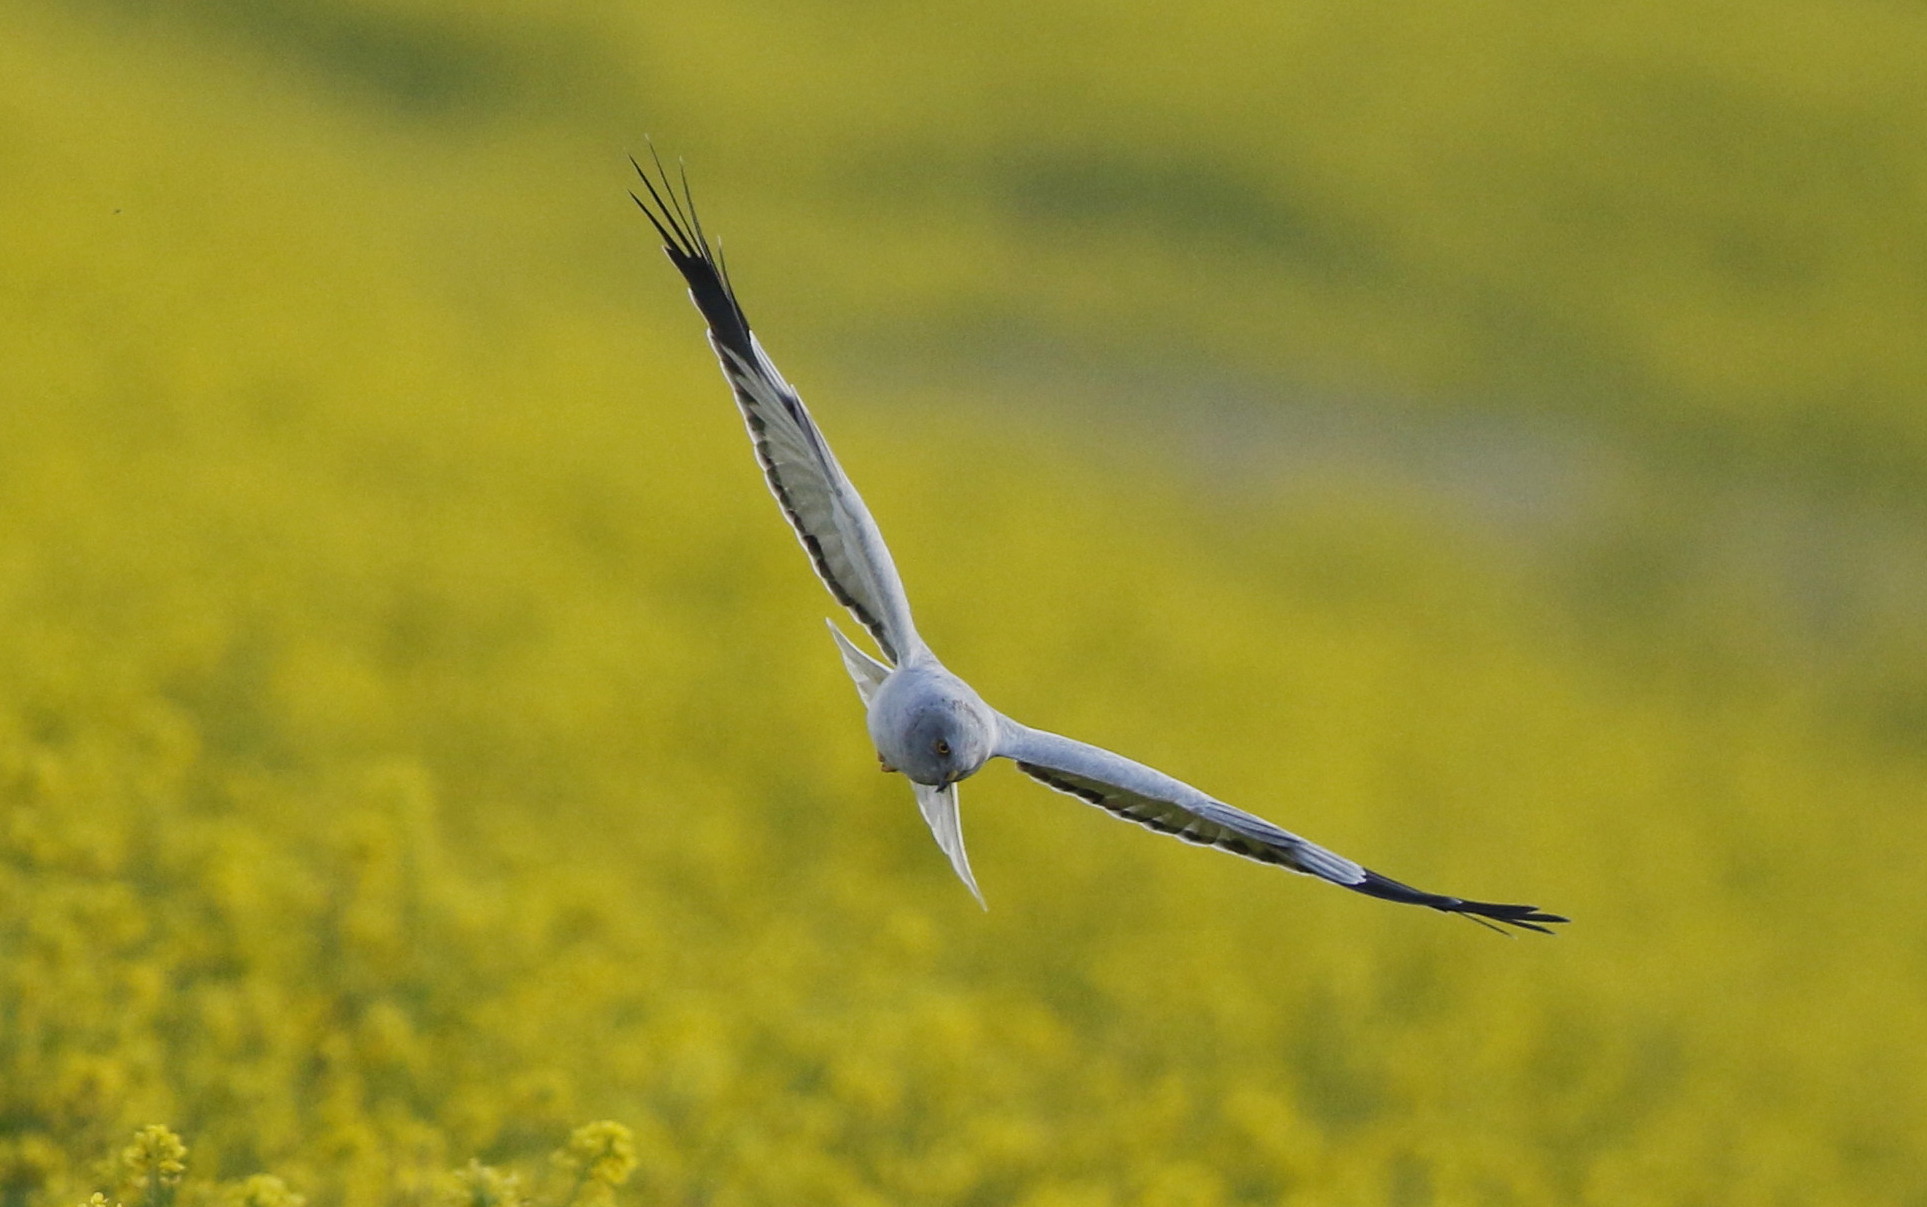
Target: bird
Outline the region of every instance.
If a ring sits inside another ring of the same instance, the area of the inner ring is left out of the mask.
[[[904,774],[936,843],[980,906],[985,902],[969,863],[960,826],[958,785],[994,758],[1010,759],[1025,776],[1126,820],[1177,838],[1317,878],[1368,896],[1462,916],[1505,934],[1504,926],[1547,934],[1566,918],[1529,905],[1484,902],[1421,890],[1385,876],[1160,771],[1098,746],[1029,726],[999,712],[937,658],[914,626],[908,598],[880,529],[798,393],[779,372],[749,325],[717,243],[711,243],[697,214],[686,168],[679,168],[680,192],[651,145],[653,173],[631,157],[643,191],[629,194],[650,222],[706,324],[709,341],[740,412],[769,489],[830,593],[877,643],[882,660],[863,651],[830,619],[829,630],[866,711],[866,726],[883,771]]]

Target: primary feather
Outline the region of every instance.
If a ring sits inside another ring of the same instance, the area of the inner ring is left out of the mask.
[[[710,340],[740,409],[770,489],[831,594],[868,630],[891,662],[900,661],[918,642],[900,579],[881,536],[864,503],[834,457],[799,395],[775,368],[751,330],[717,252],[712,248],[698,220],[685,183],[680,198],[666,177],[656,182],[637,164],[637,170],[650,200],[630,194],[663,238],[665,253],[686,281],[692,300],[708,324]]]

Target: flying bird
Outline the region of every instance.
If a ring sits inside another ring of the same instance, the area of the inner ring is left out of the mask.
[[[994,710],[974,689],[942,664],[916,631],[903,585],[877,525],[798,394],[777,369],[750,328],[720,254],[697,217],[685,172],[679,192],[657,159],[654,175],[632,160],[646,195],[630,194],[662,239],[665,253],[684,279],[745,423],[770,489],[830,593],[876,641],[884,660],[868,656],[830,620],[830,632],[867,711],[867,728],[884,770],[905,775],[939,847],[980,905],[983,900],[967,858],[960,826],[957,785],[995,758],[1011,759],[1023,773],[1052,788],[1158,832],[1322,879],[1369,896],[1543,933],[1566,919],[1529,905],[1489,903],[1429,892],[1392,880],[1159,771],[1099,747],[1022,724]]]

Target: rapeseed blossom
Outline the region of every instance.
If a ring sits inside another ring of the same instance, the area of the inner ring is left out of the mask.
[[[144,1207],[170,1207],[186,1171],[188,1151],[181,1138],[164,1125],[152,1124],[142,1128],[120,1153],[122,1198]]]
[[[572,1132],[566,1146],[552,1154],[552,1162],[573,1175],[573,1185],[562,1201],[568,1205],[582,1204],[603,1207],[613,1202],[615,1189],[625,1183],[636,1168],[637,1160],[632,1132],[620,1123],[605,1120],[585,1125]]]
[[[800,327],[782,351],[884,523],[932,640],[1015,714],[1126,749],[1396,875],[1543,902],[1576,919],[1556,942],[1519,944],[1142,834],[994,769],[966,785],[967,826],[990,913],[976,910],[866,746],[858,704],[819,625],[826,601],[770,507],[698,334],[604,170],[609,131],[437,110],[396,126],[366,106],[366,89],[441,82],[513,105],[527,79],[435,67],[496,27],[562,61],[601,38],[531,34],[543,22],[424,0],[401,6],[308,5],[327,52],[294,62],[242,6],[162,6],[125,29],[117,6],[0,5],[0,236],[0,1052],[0,1207],[539,1207],[1052,1204],[1859,1204],[1909,1201],[1927,1189],[1927,896],[1918,627],[1904,524],[1859,532],[1878,568],[1867,625],[1814,606],[1818,654],[1771,625],[1741,566],[1697,565],[1684,531],[1556,547],[1542,578],[1495,536],[1404,490],[1318,477],[1293,459],[1185,478],[1181,443],[1142,435],[1100,389],[1103,424],[1048,420],[906,383],[843,383]],[[1579,344],[1557,316],[1626,335],[1614,380],[1685,379],[1709,432],[1886,430],[1879,403],[1919,378],[1873,358],[1882,289],[1911,289],[1877,221],[1872,284],[1853,271],[1862,225],[1809,221],[1795,198],[1809,259],[1727,293],[1675,279],[1702,260],[1579,248],[1533,330]],[[1426,273],[1390,267],[1411,226],[1390,219],[1361,261],[1102,231],[1040,249],[1062,311],[1128,318],[1159,295],[1185,298],[1215,344],[1279,345],[1251,275],[1344,260],[1392,300],[1350,348],[1443,348],[1438,377],[1474,370],[1481,346],[1436,339]],[[1026,263],[966,201],[897,242],[812,235],[793,210],[842,195],[722,187],[742,230],[814,265],[784,297],[782,254],[758,253],[771,311],[870,322],[893,254],[912,258],[978,328],[1002,266]],[[1887,387],[1814,386],[1819,428],[1742,406],[1762,362],[1812,384],[1833,358]],[[1471,286],[1500,353],[1525,337],[1511,289],[1557,264],[1527,240]],[[1420,155],[1368,140],[1334,141],[1390,206]],[[1663,72],[1642,84],[1718,136],[1750,91],[1677,91]],[[1744,324],[1751,305],[1795,323],[1781,281],[1839,308],[1783,340]],[[1166,233],[1217,202],[1179,177],[1145,220]],[[1102,244],[1142,287],[1101,291],[1068,267]],[[1889,22],[1865,73],[1916,68],[1901,16]],[[1850,551],[1815,537],[1787,554],[1818,583]],[[718,53],[705,16],[669,5],[633,19],[691,22],[690,55]],[[1540,125],[1559,114],[1488,95],[1464,112]],[[1636,155],[1592,157],[1618,128],[1585,143],[1588,171],[1660,170]],[[1513,214],[1636,212],[1657,194],[1632,204],[1518,205]],[[880,58],[811,86],[869,93]],[[304,75],[339,70],[357,83],[336,96]],[[1319,293],[1306,322],[1369,288]],[[1540,5],[1521,40],[1565,28]],[[651,49],[650,71],[708,75]]]

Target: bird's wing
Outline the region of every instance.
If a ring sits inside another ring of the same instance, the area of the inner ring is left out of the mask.
[[[771,490],[829,590],[872,635],[890,662],[899,662],[918,642],[901,582],[879,530],[794,389],[782,377],[751,332],[720,257],[699,225],[685,178],[679,195],[657,162],[655,177],[636,164],[647,198],[631,193],[661,237],[666,254],[687,282],[692,299],[708,324],[710,341],[735,396]]]
[[[939,846],[949,858],[954,870],[982,907],[988,907],[970,869],[961,833],[957,787],[954,783],[937,787],[912,782],[912,786],[921,812]]]
[[[1154,830],[1329,881],[1367,895],[1548,933],[1546,924],[1567,921],[1533,906],[1485,903],[1422,891],[1387,878],[1253,815],[1225,804],[1172,777],[1101,748],[1002,719],[995,754],[1015,761],[1021,771],[1046,785]]]

